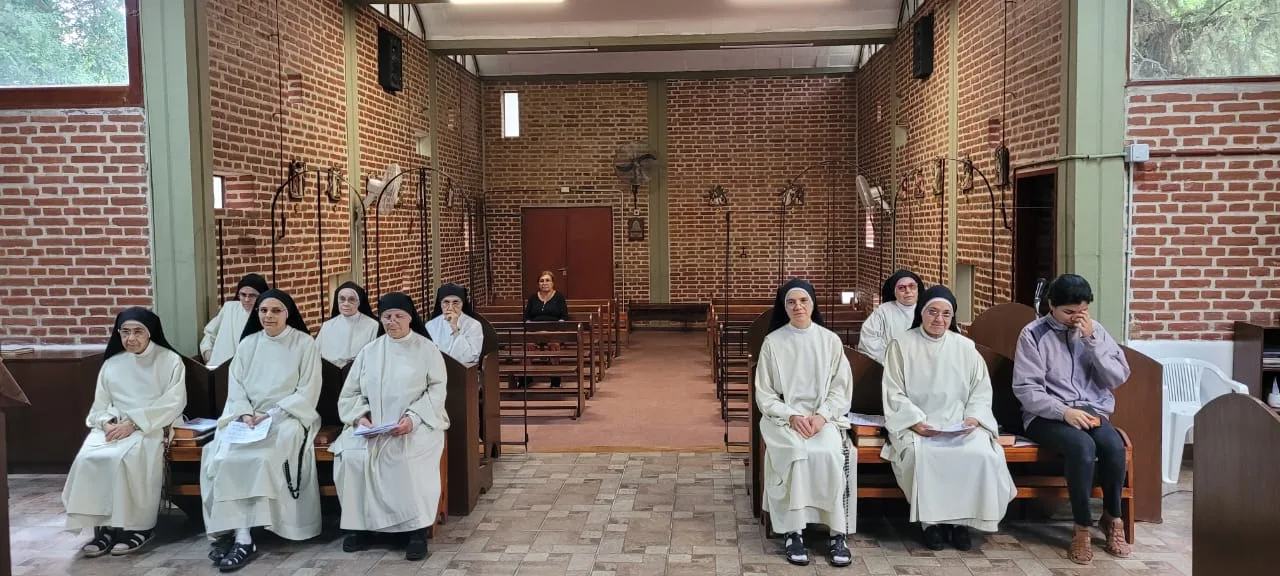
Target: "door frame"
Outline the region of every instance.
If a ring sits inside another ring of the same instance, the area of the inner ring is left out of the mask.
[[[1056,274],[1060,267],[1058,253],[1060,229],[1059,214],[1060,203],[1059,198],[1060,175],[1058,166],[1049,166],[1040,168],[1014,171],[1012,178],[1014,217],[1012,236],[1011,284],[1010,289],[1011,301],[1018,302],[1017,290],[1020,255],[1018,250],[1019,246],[1020,208],[1018,184],[1022,179],[1048,176],[1052,176],[1053,186],[1053,192],[1049,197],[1052,203],[1051,210],[1051,220],[1055,228],[1051,243],[1051,250],[1053,257],[1051,265]]]

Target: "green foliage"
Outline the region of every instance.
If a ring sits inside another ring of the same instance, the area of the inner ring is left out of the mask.
[[[119,85],[128,84],[128,60],[124,0],[0,0],[0,87]]]
[[[1134,80],[1255,76],[1280,76],[1280,0],[1132,0],[1131,60],[1130,73]]]

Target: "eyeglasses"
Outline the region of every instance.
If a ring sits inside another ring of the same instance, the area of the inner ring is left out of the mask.
[[[442,300],[441,303],[442,306],[451,307],[461,307],[463,303],[459,300]]]
[[[953,317],[953,313],[949,311],[941,311],[931,309],[923,312],[931,318],[941,318],[947,320],[951,319]]]
[[[128,338],[136,336],[147,336],[150,332],[144,328],[129,329],[127,328],[121,328],[116,331],[123,338]]]
[[[361,298],[357,297],[350,297],[340,296],[338,299],[339,303],[359,303]]]
[[[810,305],[810,302],[807,300],[802,300],[798,301],[789,301],[785,302],[785,306],[789,308],[795,308],[806,307]]]

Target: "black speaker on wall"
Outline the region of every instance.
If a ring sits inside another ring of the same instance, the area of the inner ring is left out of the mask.
[[[387,29],[380,27],[378,33],[378,82],[386,91],[394,94],[403,89],[403,78],[402,71],[403,51],[402,40],[399,36]]]
[[[933,68],[934,46],[934,16],[932,12],[921,17],[914,23],[913,40],[913,56],[912,60],[913,66],[912,71],[913,78],[926,79],[932,74]]]

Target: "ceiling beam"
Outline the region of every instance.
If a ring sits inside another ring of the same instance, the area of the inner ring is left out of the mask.
[[[442,40],[427,38],[427,48],[441,54],[505,54],[510,51],[595,49],[600,52],[716,49],[728,45],[783,45],[810,44],[814,46],[827,46],[886,43],[892,40],[897,32],[896,28],[874,28],[870,29],[823,31],[808,31],[761,33],[697,34],[583,37],[501,38]]]

